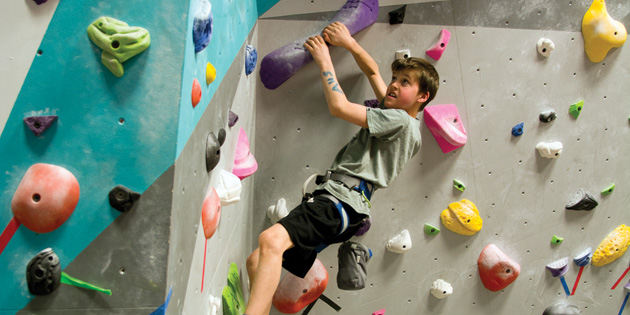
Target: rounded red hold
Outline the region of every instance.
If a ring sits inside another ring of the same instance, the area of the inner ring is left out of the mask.
[[[197,106],[201,99],[202,93],[201,87],[199,81],[195,78],[193,81],[192,89],[192,93],[191,97],[193,108]]]
[[[488,244],[482,251],[478,259],[478,264],[479,274],[483,284],[490,291],[496,292],[505,288],[517,279],[520,273],[520,265],[514,261],[503,252],[494,244]]]
[[[272,301],[275,308],[279,311],[286,314],[293,314],[298,312],[319,298],[326,288],[329,280],[328,273],[325,266],[317,258],[313,265],[304,278],[300,278],[290,273],[286,274],[281,281],[273,297]]]
[[[74,175],[65,168],[55,165],[40,163],[33,165],[27,170],[14,194],[11,205],[13,213],[17,220],[26,227],[32,231],[38,233],[47,233],[53,231],[66,221],[73,212],[78,202],[80,194],[80,189],[78,181]]]
[[[205,237],[207,239],[211,238],[216,231],[218,227],[220,218],[221,210],[221,204],[219,196],[214,187],[211,187],[204,201],[202,208],[202,223]]]

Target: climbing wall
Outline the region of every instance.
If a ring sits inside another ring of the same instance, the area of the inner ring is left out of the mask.
[[[569,271],[563,276],[571,289],[580,269],[571,260],[589,247],[595,249],[611,230],[630,221],[626,206],[630,192],[630,173],[624,170],[629,161],[625,140],[630,134],[627,81],[630,56],[627,47],[612,49],[602,62],[593,63],[586,57],[580,24],[591,3],[587,1],[418,1],[381,0],[378,22],[353,36],[377,60],[386,83],[391,73],[388,69],[398,50],[409,49],[412,55],[429,59],[440,74],[440,90],[431,105],[455,104],[469,138],[463,147],[444,154],[426,125],[421,127],[423,146],[390,188],[376,192],[372,204],[372,229],[364,236],[353,239],[369,247],[374,254],[368,265],[367,287],[359,291],[341,291],[336,286],[338,246],[331,246],[318,256],[328,270],[330,281],[324,295],[343,308],[339,314],[369,314],[385,308],[385,314],[540,314],[550,305],[559,301],[576,305],[584,315],[618,312],[626,295],[622,288],[610,289],[629,264],[627,255],[604,267],[586,266],[574,296],[567,297],[559,278],[554,278],[544,266],[564,257],[569,257]],[[301,201],[301,186],[309,175],[326,171],[338,151],[359,129],[328,114],[316,64],[308,64],[274,91],[257,84],[256,153],[260,166],[255,183],[253,230],[254,236],[271,225],[264,210],[284,197],[290,209]],[[259,53],[262,57],[292,41],[320,31],[346,1],[285,1],[277,4],[259,19]],[[520,276],[509,286],[495,293],[486,289],[480,279],[476,260],[486,245],[493,243],[520,266]],[[331,54],[341,86],[350,101],[360,103],[375,96],[349,53],[333,46]],[[474,236],[457,235],[440,223],[440,214],[452,202],[469,199],[477,206],[484,227]],[[565,206],[581,188],[589,191],[600,204],[592,211],[565,210]],[[386,250],[386,242],[405,229],[410,230],[412,249],[400,255]],[[431,59],[424,52],[438,41],[442,28],[453,34],[439,62]],[[624,1],[608,0],[608,12],[615,19],[629,26],[630,8]],[[564,149],[557,159],[542,158],[535,148],[539,142],[562,142]],[[439,278],[453,285],[453,294],[442,301],[430,294],[431,284]],[[390,26],[388,12],[399,8],[407,3],[404,23]],[[536,52],[540,38],[550,38],[556,45],[548,58]],[[321,300],[312,309],[311,314],[338,314]],[[578,119],[569,114],[569,106],[583,99],[584,105]],[[558,117],[550,123],[540,122],[539,113],[553,109]],[[432,237],[422,231],[426,222],[442,230]],[[512,136],[512,127],[524,122],[522,137]],[[452,186],[455,178],[467,186],[463,193]],[[599,193],[614,182],[617,188],[608,196]],[[554,235],[565,239],[562,243],[552,244]]]

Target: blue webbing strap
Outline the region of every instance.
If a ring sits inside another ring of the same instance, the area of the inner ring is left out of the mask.
[[[340,235],[347,230],[349,223],[348,215],[344,208],[342,204],[338,199],[331,195],[325,194],[320,195],[327,198],[332,201],[335,205],[340,215],[341,219],[341,228],[337,235],[338,236]],[[327,247],[329,245],[322,243],[321,242],[315,250],[319,253]]]

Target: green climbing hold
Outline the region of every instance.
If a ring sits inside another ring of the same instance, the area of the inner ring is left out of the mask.
[[[246,304],[243,296],[241,283],[237,265],[234,263],[232,263],[229,271],[227,280],[229,284],[224,288],[222,296],[223,306],[223,315],[241,315],[244,313]]]
[[[101,61],[115,76],[120,77],[124,74],[124,69],[122,63],[147,49],[150,44],[150,36],[148,30],[141,27],[131,27],[126,23],[110,17],[100,17],[88,26],[87,31],[89,37],[95,45],[102,49]]]
[[[573,117],[577,119],[583,107],[585,101],[581,100],[576,103],[571,105],[570,104],[569,112]]]
[[[614,190],[615,189],[615,185],[614,183],[612,184],[603,190],[601,192],[602,195],[607,195],[611,194]]]
[[[440,229],[431,225],[427,223],[425,223],[424,228],[424,232],[428,235],[432,235],[430,236],[437,235],[440,231]]]
[[[553,245],[557,245],[562,243],[564,239],[564,238],[556,236],[557,235],[553,235],[552,239],[551,240],[551,244]]]
[[[458,190],[463,192],[466,188],[464,184],[460,181],[456,179],[454,179],[453,182],[453,187]]]

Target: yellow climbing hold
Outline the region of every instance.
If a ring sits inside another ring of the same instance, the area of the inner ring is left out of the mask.
[[[608,14],[604,0],[594,0],[591,6],[584,16],[582,23],[582,32],[584,40],[585,51],[590,61],[597,63],[603,60],[611,48],[616,48],[622,46],[626,40],[627,34],[625,26],[620,22],[615,20]]]
[[[599,267],[603,266],[616,260],[624,254],[630,244],[630,227],[622,224],[610,233],[600,244],[595,251],[592,257],[592,264]]]
[[[448,208],[441,213],[441,221],[449,230],[462,235],[473,235],[482,228],[482,220],[476,207],[472,202],[464,198],[463,200],[449,204]]]
[[[208,85],[212,83],[216,78],[216,70],[214,66],[209,62],[208,61],[206,68],[206,84]]]

